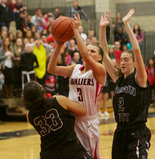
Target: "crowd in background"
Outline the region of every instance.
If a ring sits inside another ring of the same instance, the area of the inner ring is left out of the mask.
[[[48,97],[57,94],[68,95],[68,78],[49,74],[46,70],[48,62],[54,51],[56,44],[52,35],[51,34],[51,26],[54,20],[61,16],[65,16],[60,10],[59,8],[55,8],[54,12],[48,12],[42,13],[42,10],[40,8],[36,9],[35,14],[30,16],[25,5],[24,7],[21,0],[13,0],[9,1],[5,0],[1,0],[0,5],[0,72],[0,97],[5,98],[20,97],[24,84],[28,81],[32,80],[36,80],[45,87],[46,95]],[[123,51],[131,50],[132,48],[129,39],[127,35],[124,31],[124,28],[121,17],[121,13],[117,13],[115,21],[113,21],[111,27],[107,27],[107,40],[109,40],[110,34],[110,30],[113,29],[114,39],[114,43],[109,46],[109,55],[113,61],[116,68],[119,68],[120,56]],[[73,39],[65,43],[61,51],[61,55],[59,58],[58,65],[63,65],[82,64],[82,60],[76,44],[76,41],[73,37]],[[148,76],[148,80],[152,88],[152,92],[150,92],[151,95],[154,91],[155,85],[155,59],[151,57],[146,65],[146,69]],[[98,39],[95,34],[95,30],[90,30],[86,33],[83,32],[83,25],[79,26],[79,31],[81,35],[83,40],[87,45],[94,44],[98,43]],[[87,15],[84,11],[79,5],[77,1],[74,1],[73,5],[71,8],[71,18],[75,14],[79,13],[90,25],[91,22]],[[139,25],[135,24],[133,28],[135,35],[138,40],[140,47],[144,38],[144,34]],[[107,82],[105,87],[107,87],[107,91],[103,91],[104,96],[100,99],[107,99],[103,101],[107,101],[108,97],[107,92],[114,90],[109,87],[108,81],[112,81],[107,74]]]

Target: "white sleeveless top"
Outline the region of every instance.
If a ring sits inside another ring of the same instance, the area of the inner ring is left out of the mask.
[[[100,94],[102,90],[102,85],[97,82],[93,75],[92,69],[87,72],[83,74],[81,71],[81,70],[84,66],[79,64],[75,66],[69,80],[69,90],[70,88],[69,95],[69,99],[73,101],[79,102],[81,104],[86,108],[87,112],[87,116],[97,115],[97,101]]]

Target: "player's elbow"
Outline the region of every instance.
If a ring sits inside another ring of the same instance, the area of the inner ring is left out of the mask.
[[[48,64],[47,71],[47,72],[51,74],[55,74],[55,70],[52,66],[51,68]]]

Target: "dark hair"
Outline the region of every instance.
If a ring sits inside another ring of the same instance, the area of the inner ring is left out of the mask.
[[[138,35],[142,34],[141,33],[141,29],[139,24],[138,24],[135,24],[133,28],[133,32],[135,33],[136,32],[135,27],[137,25],[138,27]]]
[[[42,86],[37,82],[36,81],[32,81],[27,83],[26,84],[24,87],[23,98],[24,96],[24,104],[26,109],[30,111],[38,111],[43,109],[45,104],[44,90]]]
[[[121,52],[123,53],[127,53],[132,55],[133,61],[135,61],[134,54],[132,50],[128,50],[126,51]]]
[[[152,60],[153,62],[153,66],[155,70],[155,60],[154,62],[153,58],[149,58],[147,61],[147,66],[150,70],[150,66],[149,61]]]
[[[97,44],[94,45],[92,45],[97,47],[99,51],[99,55],[101,55],[102,59],[98,62],[102,63],[104,53],[102,48]]]

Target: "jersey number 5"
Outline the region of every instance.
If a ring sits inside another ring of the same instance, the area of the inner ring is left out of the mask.
[[[83,101],[83,97],[81,88],[77,88],[77,92],[79,93],[78,98],[79,101]]]

